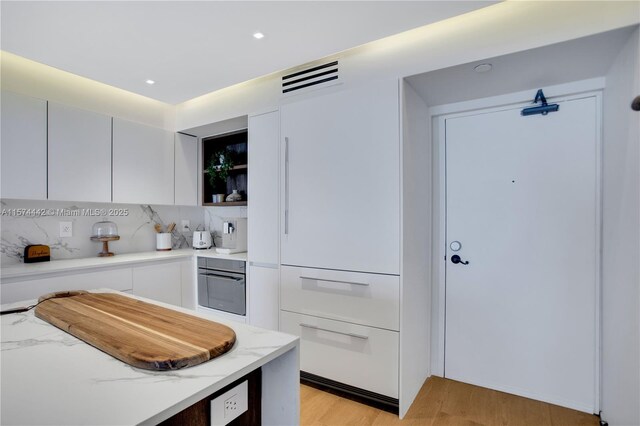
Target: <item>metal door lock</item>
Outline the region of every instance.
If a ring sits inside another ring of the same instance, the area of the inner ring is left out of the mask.
[[[456,255],[451,256],[451,262],[455,264],[459,264],[458,263],[465,265],[469,265],[469,261],[463,261],[460,256],[456,254]]]

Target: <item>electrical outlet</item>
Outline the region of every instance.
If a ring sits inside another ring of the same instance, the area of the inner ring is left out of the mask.
[[[59,236],[62,237],[72,237],[73,223],[71,222],[59,222]]]
[[[181,223],[181,232],[186,232],[190,231],[190,221],[188,220],[182,220]]]
[[[227,419],[234,418],[239,409],[238,404],[239,395],[236,393],[224,401],[224,418]]]
[[[222,426],[226,425],[248,410],[248,382],[244,381],[238,385],[221,395],[211,400],[210,406],[211,410],[210,425],[213,426]]]

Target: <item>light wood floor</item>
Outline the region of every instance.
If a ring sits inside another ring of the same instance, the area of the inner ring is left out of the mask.
[[[435,425],[505,425],[524,426],[555,425],[562,426],[585,425],[598,425],[600,420],[596,416],[529,399],[437,377],[431,377],[424,385],[408,413],[401,422],[396,415],[301,384],[301,425],[329,426],[346,425],[418,425],[422,426]]]

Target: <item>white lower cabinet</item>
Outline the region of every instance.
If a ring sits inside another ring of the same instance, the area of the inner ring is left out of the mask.
[[[133,294],[155,300],[179,306],[182,306],[182,293],[181,282],[182,274],[180,262],[172,262],[170,263],[158,264],[146,266],[138,266],[133,268]]]
[[[274,267],[264,266],[257,266],[249,264],[248,277],[247,276],[249,291],[248,297],[249,301],[248,313],[249,323],[252,325],[277,331],[279,326],[279,292],[280,272],[277,265]]]
[[[196,275],[195,262],[193,258],[180,262],[181,278],[182,307],[194,310],[196,309],[197,302],[196,295]]]
[[[300,370],[309,373],[394,398],[398,398],[398,358],[399,332],[391,331],[321,318],[281,310],[281,331],[299,336],[301,341]]]
[[[281,280],[281,309],[332,319],[399,331],[399,276],[362,273],[283,266]]]
[[[301,371],[393,398],[399,399],[399,276],[309,268],[281,266],[280,309],[280,330],[301,337]]]
[[[170,261],[165,263],[148,263],[135,266],[111,267],[114,269],[96,268],[89,272],[76,273],[69,271],[54,273],[34,279],[27,279],[13,278],[3,279],[0,289],[0,303],[4,304],[26,300],[35,299],[47,293],[70,290],[90,290],[103,288],[116,290],[195,310],[196,298],[194,259],[190,257],[188,259]]]
[[[1,303],[5,304],[25,300],[36,299],[45,294],[61,291],[72,290],[88,290],[102,288],[107,288],[122,291],[127,291],[132,289],[132,277],[131,268],[122,268],[124,269],[103,270],[87,273],[72,273],[54,276],[49,276],[36,279],[5,282],[8,280],[3,280],[1,287]]]

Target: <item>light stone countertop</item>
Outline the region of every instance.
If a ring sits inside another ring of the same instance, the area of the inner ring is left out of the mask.
[[[220,258],[247,261],[247,253],[223,254],[216,253],[215,248],[204,250],[195,250],[191,248],[166,251],[156,251],[122,254],[118,254],[112,257],[98,257],[58,260],[27,264],[22,263],[14,265],[3,266],[0,271],[0,284],[10,282],[14,279],[30,278],[55,273],[69,272],[100,268],[116,267],[133,264],[192,257],[201,257]]]
[[[26,312],[1,316],[0,360],[1,364],[1,425],[118,425],[157,424],[246,374],[297,347],[299,342],[297,337],[220,319],[216,321],[229,326],[236,332],[237,340],[232,350],[217,358],[197,366],[174,371],[156,372],[131,367],[34,316],[33,310]],[[192,311],[138,297],[142,300],[172,309],[199,316]],[[96,291],[115,292],[111,290],[101,289]]]

